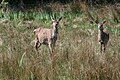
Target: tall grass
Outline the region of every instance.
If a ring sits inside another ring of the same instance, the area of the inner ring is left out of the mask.
[[[0,13],[1,14],[0,19],[1,17],[0,26],[0,37],[2,42],[4,42],[0,46],[0,79],[3,80],[119,80],[120,78],[120,53],[120,43],[119,45],[120,39],[120,26],[119,24],[114,22],[114,19],[111,19],[111,15],[110,10],[108,14],[104,14],[108,9],[104,8],[105,10],[102,9],[98,10],[98,9],[93,13],[89,13],[89,16],[85,16],[87,15],[82,13],[62,12],[56,12],[52,13],[42,12],[14,12]],[[50,16],[57,18],[60,16],[64,17],[60,23],[59,30],[59,35],[58,39],[52,59],[50,57],[49,49],[45,46],[42,45],[37,53],[36,51],[32,44],[33,39],[34,41],[34,36],[33,31],[35,28],[42,27],[52,28],[50,20]],[[106,27],[108,31],[110,34],[110,39],[109,44],[107,48],[107,51],[103,54],[100,53],[99,45],[97,41],[97,29],[96,24],[92,23],[94,24],[89,23],[89,20],[91,20],[90,16],[96,19],[96,13],[101,12],[97,15],[99,18],[99,22],[106,18],[107,22]],[[105,16],[107,15],[108,17]]]

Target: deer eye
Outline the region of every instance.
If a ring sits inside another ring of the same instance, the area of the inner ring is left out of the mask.
[[[59,22],[56,22],[57,25]]]

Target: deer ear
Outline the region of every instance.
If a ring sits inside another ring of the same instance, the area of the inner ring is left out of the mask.
[[[97,19],[95,22],[97,25],[99,23]]]
[[[97,25],[99,23],[99,19],[97,15],[95,22]]]
[[[107,22],[104,20],[103,23],[104,24]]]
[[[54,21],[55,21],[51,16],[52,23]]]
[[[63,18],[61,17],[57,20],[59,21]]]

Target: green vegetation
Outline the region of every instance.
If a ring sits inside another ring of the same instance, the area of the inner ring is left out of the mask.
[[[46,12],[48,11],[39,12],[35,10],[25,11],[26,12],[18,11],[0,11],[0,80],[119,80],[120,78],[120,22],[120,18],[118,12],[119,12],[118,8],[112,9],[112,8],[108,6],[109,7],[102,7],[99,9],[94,8],[90,10],[86,7],[82,8],[81,11],[77,11],[75,12],[76,7],[72,7],[72,11],[64,12],[65,11],[55,12]],[[52,28],[51,23],[50,16],[57,18],[60,16],[64,17],[60,23],[58,40],[56,43],[55,51],[54,51],[52,60],[51,60],[49,51],[48,47],[44,46],[39,47],[39,52],[36,52],[35,48],[33,47],[34,41],[34,36],[33,31],[35,28],[42,27]],[[110,34],[110,39],[106,52],[101,54],[100,51],[100,47],[97,41],[97,25],[93,22],[96,20],[101,21],[106,20],[107,22],[105,26],[107,27],[105,27]],[[82,7],[86,5],[81,6]]]

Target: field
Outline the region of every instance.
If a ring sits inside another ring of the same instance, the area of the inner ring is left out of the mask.
[[[16,12],[4,12],[6,13],[1,12],[0,15],[0,80],[119,80],[120,78],[120,22],[119,24],[120,19],[119,15],[116,14],[112,9],[106,8],[99,8],[101,9],[94,10],[90,12],[79,12],[75,13],[71,12],[55,12],[51,13],[43,12],[37,12],[32,11],[28,12],[20,12],[22,11]],[[49,48],[43,45],[40,47],[38,53],[35,49],[33,45],[34,45],[34,35],[33,30],[36,28],[41,27],[52,28],[50,16],[51,16],[56,19],[60,17],[61,16],[63,17],[61,23],[60,21],[58,39],[56,43],[55,51],[53,53],[53,57],[51,60],[50,56]],[[94,22],[94,18],[95,20],[97,16],[101,22],[106,19],[107,23],[105,25],[106,30],[109,32],[110,36],[110,40],[108,44],[107,49],[105,53],[100,53],[100,46],[98,43],[97,39],[97,35],[98,31],[97,26]]]

